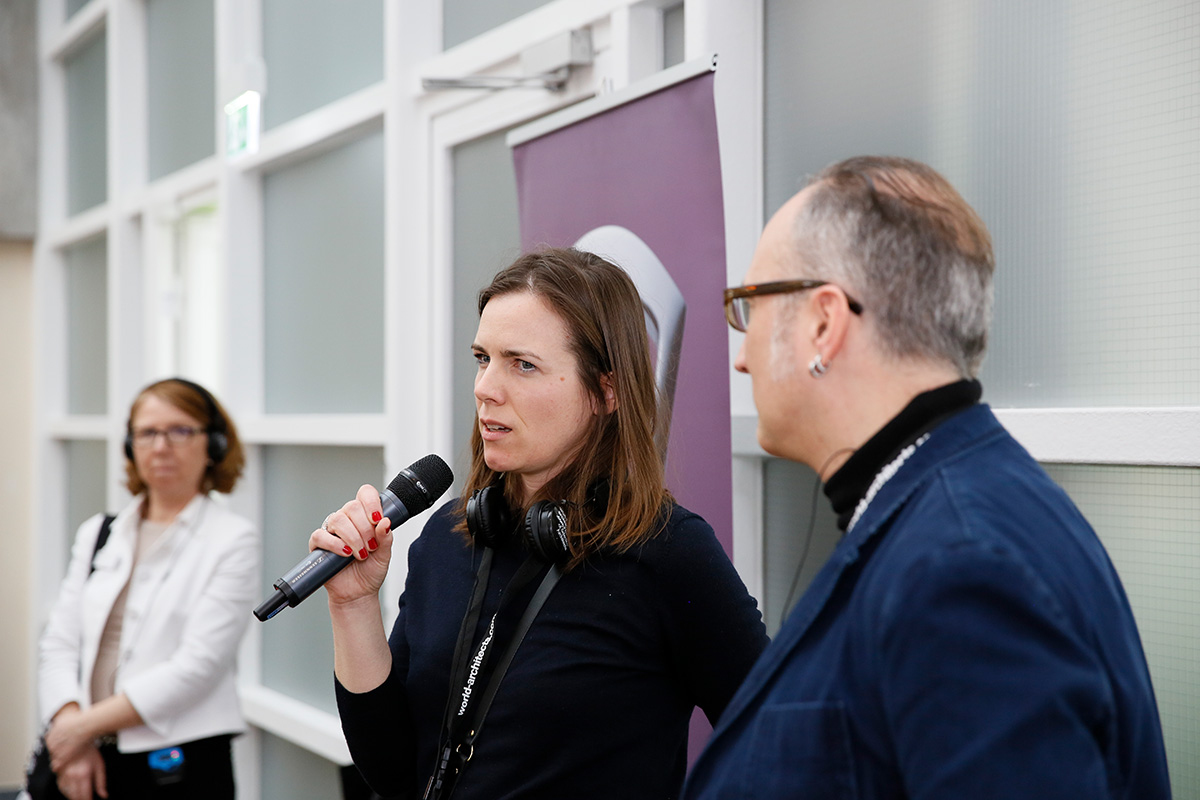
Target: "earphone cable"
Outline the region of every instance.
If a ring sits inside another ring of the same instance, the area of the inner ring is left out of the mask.
[[[790,612],[800,576],[806,563],[815,529],[815,523],[817,512],[818,491],[824,483],[821,477],[830,464],[837,456],[848,452],[853,453],[856,448],[842,448],[831,454],[823,465],[820,471],[815,474],[812,493],[810,500],[810,518],[807,532],[802,549],[799,562],[795,570],[794,574],[784,606],[784,612],[781,616],[781,624]]]

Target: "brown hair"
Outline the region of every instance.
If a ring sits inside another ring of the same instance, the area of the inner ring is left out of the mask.
[[[976,376],[983,361],[991,318],[994,259],[990,237],[980,217],[944,177],[923,163],[904,158],[867,156],[850,158],[826,168],[813,179],[811,196],[797,215],[794,236],[800,264],[817,273],[807,276],[836,282],[861,302],[876,326],[880,345],[897,358],[923,358],[953,364],[964,378]]]
[[[540,500],[566,501],[572,567],[603,548],[623,552],[656,536],[665,526],[664,504],[673,500],[664,485],[663,465],[655,446],[657,400],[642,301],[632,281],[623,270],[595,254],[571,249],[548,248],[524,255],[502,271],[478,295],[479,314],[493,297],[526,291],[546,303],[566,325],[578,376],[601,413],[591,416],[591,428],[581,434],[580,448],[571,462],[529,499],[530,505]],[[471,437],[471,465],[460,505],[465,512],[465,501],[477,490],[500,483],[511,509],[521,507],[520,487],[489,468],[485,462],[482,438],[476,423]],[[607,502],[588,502],[588,493],[607,480]],[[603,378],[610,380],[616,400],[614,411],[607,414]]]
[[[199,421],[206,431],[223,431],[227,444],[223,458],[218,463],[208,463],[201,488],[204,493],[213,490],[224,493],[232,492],[243,471],[245,460],[244,451],[234,423],[215,396],[197,384],[177,378],[172,378],[153,383],[142,389],[131,406],[127,422],[127,435],[131,435],[133,418],[145,399],[152,395],[166,402]],[[125,466],[128,490],[135,496],[145,490],[146,485],[139,474],[134,461],[127,457]],[[214,412],[220,419],[214,419]]]

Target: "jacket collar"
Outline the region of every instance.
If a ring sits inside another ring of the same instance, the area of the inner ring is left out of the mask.
[[[117,514],[113,522],[111,538],[121,542],[119,549],[132,552],[133,544],[142,516],[144,506],[148,499],[145,493],[140,493]],[[173,540],[177,538],[176,531],[193,530],[198,524],[211,498],[204,492],[195,495],[179,513],[164,533],[164,540]],[[103,557],[104,550],[110,550],[106,546],[96,558]],[[116,557],[115,548],[110,551],[112,557]]]
[[[210,499],[209,494],[202,492],[198,492],[177,515],[173,521],[173,525],[177,523],[189,527],[195,523],[202,512],[204,506]],[[121,522],[129,518],[140,521],[145,506],[148,501],[148,496],[144,492],[139,494],[117,514],[116,522]]]
[[[843,538],[789,615],[772,643],[758,660],[723,714],[714,734],[715,739],[751,708],[825,607],[844,574],[862,560],[864,551],[875,544],[874,540],[887,533],[882,528],[900,509],[910,496],[948,462],[1004,433],[1004,429],[986,404],[977,404],[943,422],[931,432],[929,438],[901,466],[895,475],[882,486],[849,533]]]
[[[180,512],[175,519],[175,523],[185,527],[191,528],[195,526],[199,519],[210,498],[205,492],[199,492]]]
[[[855,452],[827,482],[824,491],[829,498],[838,517],[838,527],[844,531],[848,530],[859,506],[880,474],[889,465],[907,448],[947,419],[977,403],[983,394],[980,381],[963,379],[920,393]]]

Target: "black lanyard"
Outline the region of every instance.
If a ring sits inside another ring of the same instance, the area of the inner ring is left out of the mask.
[[[478,678],[483,672],[493,650],[496,620],[509,603],[546,565],[532,556],[527,557],[502,591],[499,605],[473,657],[466,650],[480,619],[492,563],[493,549],[485,548],[476,579],[471,601],[461,626],[455,648],[450,686],[454,693],[448,699],[438,750],[438,761],[423,798],[449,798],[457,779],[474,754],[474,745],[492,701],[515,653],[540,609],[561,576],[561,572],[555,564],[547,571],[525,610],[483,693],[479,693]]]

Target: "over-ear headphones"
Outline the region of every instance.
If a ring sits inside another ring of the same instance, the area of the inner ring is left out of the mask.
[[[534,503],[526,513],[520,528],[522,538],[530,552],[542,561],[553,564],[564,564],[570,557],[567,518],[563,503],[544,500]],[[515,532],[509,509],[501,487],[487,486],[473,493],[467,502],[466,517],[468,531],[476,541],[487,547],[495,547]]]
[[[206,405],[209,421],[206,427],[206,432],[208,436],[207,455],[212,464],[218,464],[223,461],[228,451],[228,429],[225,418],[220,412],[215,399],[209,391],[199,384],[180,377],[174,377],[169,380],[191,389],[202,397]],[[132,463],[134,460],[132,430],[128,430],[124,444],[125,455]]]

